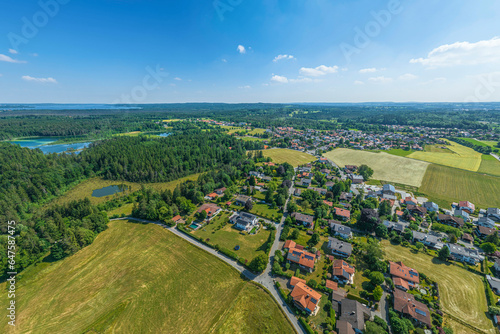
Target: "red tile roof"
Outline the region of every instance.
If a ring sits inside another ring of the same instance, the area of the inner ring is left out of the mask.
[[[350,218],[350,211],[344,209],[338,208],[336,206],[335,210],[335,214],[342,217]]]
[[[335,291],[338,289],[338,284],[335,282],[330,280],[326,280],[326,287]]]
[[[306,251],[298,249],[299,248],[290,248],[288,252],[287,260],[291,261],[292,262],[297,263],[302,266],[309,268],[314,268],[315,261],[316,259],[316,255]]]
[[[286,240],[284,246],[285,249],[291,248],[295,248],[296,244],[293,240]]]
[[[303,308],[309,310],[313,312],[318,304],[321,298],[321,294],[312,289],[302,282],[298,282],[295,286],[291,293],[291,295],[294,301]]]
[[[179,215],[177,215],[171,219],[173,220],[171,221],[176,222],[178,221],[183,218]]]
[[[394,277],[393,280],[395,286],[401,286],[407,290],[409,290],[410,289],[407,281],[398,277]]]
[[[418,272],[414,269],[404,265],[402,262],[397,262],[397,263],[389,261],[390,273],[393,276],[399,277],[405,280],[413,282],[418,284],[419,282],[419,276]]]
[[[290,279],[290,284],[293,288],[298,282],[301,282],[305,284],[306,284],[306,280],[293,276]]]

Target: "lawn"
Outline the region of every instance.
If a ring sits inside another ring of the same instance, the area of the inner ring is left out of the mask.
[[[139,190],[141,186],[139,183],[124,181],[105,180],[101,178],[96,177],[84,181],[74,187],[61,196],[52,201],[51,204],[56,204],[60,205],[75,200],[83,199],[87,197],[90,199],[93,204],[99,204],[107,201],[113,199],[114,195],[102,197],[92,197],[93,190],[113,185],[119,185],[124,184],[132,187],[131,191],[133,192]],[[188,176],[171,182],[152,183],[144,184],[159,191],[163,191],[169,189],[173,191],[178,184],[188,180],[196,180],[200,174],[193,174]],[[119,196],[129,193],[129,190],[124,193],[120,193],[115,196]]]
[[[390,149],[392,150],[388,150],[387,153],[398,156],[405,157],[409,155],[414,152],[413,150],[395,149]]]
[[[383,241],[383,247],[386,254],[386,258],[392,261],[402,261],[407,265],[426,275],[433,280],[438,282],[442,308],[446,312],[488,333],[495,333],[492,322],[485,314],[487,311],[487,303],[483,283],[481,277],[455,265],[444,263],[437,259],[422,253],[415,254],[407,248],[392,245],[387,241]],[[468,333],[466,331],[461,331],[454,334]],[[450,323],[455,323],[452,319],[446,319]],[[458,329],[463,326],[453,326]]]
[[[409,158],[421,160],[446,166],[458,168],[472,171],[476,171],[479,169],[481,162],[481,154],[472,149],[454,142],[450,142],[450,145],[444,145],[432,146],[442,151],[422,151],[414,152],[408,156]],[[440,148],[445,146],[445,150]]]
[[[474,145],[485,147],[490,147],[494,148],[497,143],[498,142],[492,141],[482,141],[471,138],[460,138],[463,140],[473,144]]]
[[[480,168],[478,169],[478,173],[483,173],[493,175],[500,176],[500,163],[497,159],[490,155],[482,155],[482,158]]]
[[[262,138],[252,137],[246,136],[244,137],[236,137],[239,139],[246,141],[261,141],[266,140]]]
[[[272,209],[268,204],[264,203],[254,203],[252,208],[250,211],[250,213],[272,220],[276,220],[279,214],[278,210],[276,209]]]
[[[238,256],[250,261],[256,256],[265,253],[262,249],[262,247],[268,239],[270,232],[271,231],[262,229],[254,235],[250,235],[246,233],[241,234],[239,230],[235,229],[231,223],[223,224],[230,218],[230,213],[226,212],[221,212],[217,217],[212,220],[209,224],[193,232],[193,234],[204,239],[204,240],[209,239],[209,243],[213,245],[218,245],[235,252]],[[233,250],[236,245],[240,245],[240,249],[237,251]]]
[[[374,153],[365,151],[340,148],[323,154],[324,156],[333,161],[341,167],[348,165],[360,165],[365,164],[374,170],[373,179],[378,180],[403,184],[419,187],[421,184],[428,166],[428,163],[390,154],[384,152]]]
[[[285,317],[268,294],[241,279],[239,273],[230,266],[157,225],[147,225],[121,221],[110,223],[108,230],[101,233],[92,244],[66,259],[50,264],[44,263],[28,268],[17,282],[16,300],[17,326],[12,330],[5,320],[0,326],[0,333],[141,333],[147,332],[164,333],[208,333],[219,327],[221,333],[227,321],[230,327],[237,318],[244,333],[261,333],[294,332]],[[7,304],[7,294],[2,293],[0,300],[2,306]],[[242,305],[241,300],[252,299],[251,306]],[[7,283],[1,283],[0,288],[5,291]],[[254,321],[261,318],[269,321]]]
[[[482,208],[492,207],[496,207],[500,206],[500,197],[493,194],[500,194],[500,177],[491,176],[449,167],[437,165],[431,165],[427,170],[422,185],[419,189],[420,192],[426,195],[429,199],[434,201],[440,205],[448,207],[451,203],[461,200],[467,200]]]
[[[266,129],[256,128],[252,130],[248,130],[244,127],[228,126],[221,126],[222,128],[230,130],[228,132],[228,134],[232,134],[236,132],[245,131],[250,135],[261,134],[265,133]]]
[[[127,203],[119,207],[112,210],[108,211],[108,217],[110,217],[114,215],[118,215],[121,216],[122,214],[126,216],[130,216],[131,215],[134,203]]]
[[[317,160],[317,158],[307,153],[299,151],[288,149],[282,149],[278,148],[276,149],[271,149],[263,151],[264,156],[272,158],[272,162],[280,164],[286,162],[290,164],[295,167],[304,164]]]

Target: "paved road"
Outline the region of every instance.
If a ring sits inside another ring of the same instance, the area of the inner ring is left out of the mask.
[[[271,263],[275,252],[279,247],[279,237],[283,228],[287,213],[286,207],[288,203],[288,199],[285,204],[283,217],[280,223],[276,227],[276,236],[270,252],[270,259],[264,272],[259,275],[253,273],[237,262],[224,254],[220,253],[214,249],[207,246],[195,239],[181,232],[174,227],[170,227],[160,222],[130,217],[126,217],[111,219],[109,220],[132,220],[146,223],[150,223],[158,225],[166,229],[185,240],[219,258],[237,270],[249,279],[254,281],[264,286],[272,295],[276,300],[294,327],[297,333],[305,333],[292,310],[281,296],[278,291],[274,283],[271,271],[272,268]],[[294,192],[293,181],[292,179],[292,186],[290,189],[290,194]]]
[[[490,153],[490,155],[491,155],[495,158],[500,161],[500,156],[497,155],[493,153]]]

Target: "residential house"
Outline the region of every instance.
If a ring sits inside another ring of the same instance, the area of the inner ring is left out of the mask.
[[[495,261],[493,268],[494,268],[497,273],[500,273],[500,259],[496,258]]]
[[[493,277],[489,275],[486,275],[486,278],[491,288],[495,294],[500,295],[500,279]]]
[[[315,316],[319,310],[319,305],[322,295],[316,291],[312,289],[302,282],[297,282],[290,294],[296,307],[312,316]]]
[[[469,212],[471,215],[475,210],[475,205],[470,202],[466,201],[460,201],[458,206],[460,210],[464,210]]]
[[[299,188],[295,188],[294,191],[294,196],[298,196],[297,197],[301,196],[302,190]]]
[[[302,250],[295,248],[289,248],[287,256],[287,261],[298,264],[300,268],[311,273],[312,272],[314,271],[314,266],[316,259],[316,258],[315,254],[310,253],[304,250]]]
[[[336,255],[343,257],[347,257],[351,256],[352,252],[352,246],[350,243],[331,237],[329,237],[328,248],[330,250],[331,254]]]
[[[408,205],[412,205],[417,206],[418,203],[416,199],[412,197],[409,196],[405,198],[403,202],[404,202],[404,204]]]
[[[474,239],[473,236],[467,233],[464,233],[462,236],[461,240],[467,243],[472,244],[473,244]]]
[[[364,180],[363,176],[359,175],[351,174],[349,174],[349,178],[351,179],[353,184],[360,184],[364,182]]]
[[[462,218],[466,223],[470,218],[468,211],[459,209],[455,209],[453,212],[453,216],[455,217]]]
[[[477,226],[475,230],[474,231],[476,235],[480,238],[486,238],[486,237],[495,233],[497,233],[497,230],[494,228],[490,228],[483,226]]]
[[[425,207],[428,212],[438,212],[439,210],[439,205],[433,202],[424,202],[423,205],[424,209]]]
[[[226,187],[221,187],[223,188],[219,188],[214,191],[217,194],[221,196],[223,196],[225,191],[226,191]]]
[[[312,216],[296,212],[291,215],[293,216],[298,224],[301,224],[307,227],[312,228],[314,227],[314,217]]]
[[[238,195],[234,201],[235,205],[242,206],[244,206],[245,205],[247,201],[253,199],[249,196],[243,195]]]
[[[322,188],[313,187],[309,187],[306,189],[314,191],[318,193],[323,196],[326,194],[327,190]]]
[[[398,234],[402,234],[404,231],[404,225],[400,223],[388,221],[389,220],[384,220],[383,223],[384,227],[385,225],[389,231],[395,230]]]
[[[394,186],[390,184],[384,184],[382,187],[382,195],[386,195],[395,196],[395,193],[396,191]]]
[[[464,247],[457,244],[453,244],[447,243],[449,244],[444,245],[450,249],[450,254],[451,258],[457,261],[464,262],[474,265],[484,260],[484,257],[480,255],[476,249],[469,249]]]
[[[172,220],[175,224],[176,222],[176,224],[181,222],[182,221],[182,217],[179,215],[177,215],[173,217]]]
[[[317,161],[322,164],[326,164],[328,163],[328,159],[324,157],[322,157]]]
[[[330,289],[334,291],[338,290],[338,284],[335,282],[327,279],[325,283],[326,288]]]
[[[350,227],[343,225],[342,225],[340,221],[330,220],[328,221],[330,228],[331,232],[336,236],[340,236],[345,239],[349,239],[352,238],[352,231]]]
[[[355,267],[340,259],[338,259],[333,262],[333,271],[332,276],[334,279],[342,284],[353,284],[354,275],[355,273]]]
[[[419,283],[419,274],[416,270],[405,265],[401,262],[393,262],[389,261],[389,273],[392,275],[395,285],[399,285],[404,288],[405,292],[409,288],[415,288]],[[400,278],[397,281],[396,278]]]
[[[356,333],[351,324],[348,322],[344,320],[341,320],[337,321],[337,334],[356,334]]]
[[[365,322],[371,318],[371,313],[369,309],[365,306],[355,300],[347,299],[343,299],[340,304],[341,313],[340,311],[339,321],[345,321],[349,323],[352,327],[356,333],[362,333],[365,329]]]
[[[355,172],[358,168],[358,166],[354,165],[345,165],[344,169],[347,173],[351,173]]]
[[[353,198],[353,194],[349,192],[342,192],[339,199],[342,202],[350,202]]]
[[[214,217],[220,212],[221,212],[221,208],[215,204],[211,203],[205,203],[196,211],[199,213],[205,210],[206,214],[206,219],[210,220]]]
[[[240,212],[236,214],[235,214],[230,218],[230,222],[233,223],[235,228],[239,230],[244,231],[250,232],[252,229],[258,225],[258,217],[248,213],[244,212]]]
[[[338,306],[337,304],[347,297],[347,291],[341,288],[337,288],[337,290],[334,290],[332,293],[332,302],[334,302],[333,305]],[[337,307],[336,310],[337,314],[339,311],[339,307]]]
[[[405,280],[398,277],[393,277],[393,282],[395,287],[399,289],[404,291],[408,291],[410,288],[408,281]]]
[[[296,284],[300,282],[304,284],[306,284],[306,280],[293,276],[290,279],[289,284],[291,288],[295,287]]]
[[[331,181],[327,181],[329,182],[326,182],[325,187],[329,190],[331,190],[333,187],[335,183]]]
[[[350,211],[348,210],[336,207],[334,209],[334,215],[340,219],[346,221],[348,221],[350,218]]]
[[[419,242],[423,243],[427,247],[439,250],[443,248],[444,244],[441,242],[439,237],[435,235],[429,234],[424,233],[416,231],[412,231],[413,237],[413,242]]]
[[[416,321],[421,324],[426,326],[431,329],[432,326],[430,312],[426,305],[418,301],[416,301],[414,295],[408,293],[398,289],[394,290],[394,310]]]
[[[303,179],[301,180],[302,184],[300,185],[305,186],[310,186],[312,181],[311,179]]]
[[[323,200],[323,203],[328,206],[331,207],[333,207],[333,202],[325,200]]]
[[[266,182],[268,182],[272,181],[272,178],[268,176],[263,176],[261,179]]]
[[[500,208],[488,208],[487,211],[487,217],[495,221],[500,221]]]
[[[424,217],[427,212],[427,209],[423,207],[411,204],[407,204],[407,209],[410,213],[419,215],[420,217]]]
[[[465,224],[463,219],[458,217],[455,217],[450,215],[442,214],[438,214],[437,217],[437,221],[440,223],[458,228],[462,228],[464,225]]]
[[[489,217],[485,217],[483,216],[478,219],[476,224],[479,226],[483,226],[489,228],[495,228],[495,222],[488,216]]]

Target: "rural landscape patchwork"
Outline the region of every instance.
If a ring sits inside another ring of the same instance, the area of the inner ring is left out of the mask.
[[[186,1],[85,1],[42,0],[6,3],[0,19],[0,139],[0,333],[61,334],[156,333],[183,334],[500,334],[500,38],[497,33],[500,2],[406,2],[397,0],[309,1],[267,1],[217,0],[212,2]]]

